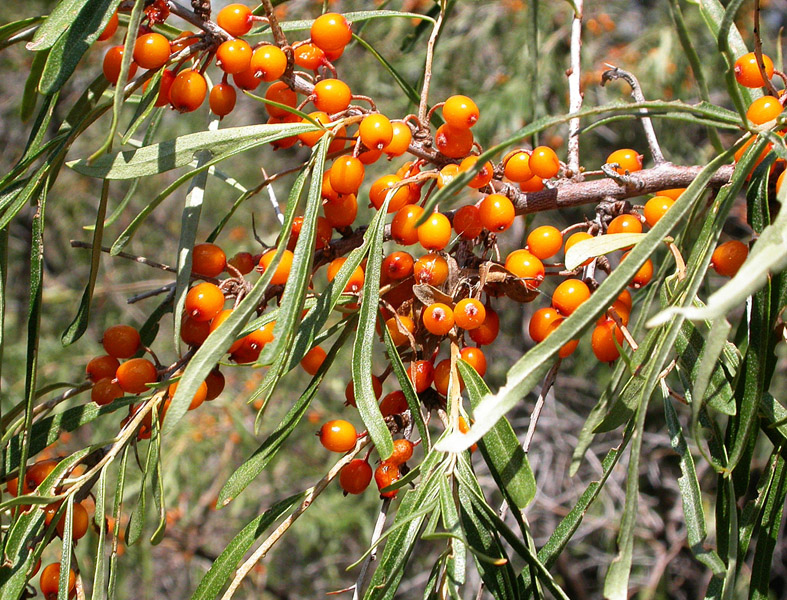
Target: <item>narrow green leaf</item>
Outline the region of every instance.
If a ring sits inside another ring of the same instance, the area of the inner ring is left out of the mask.
[[[224,549],[217,559],[212,563],[208,572],[204,575],[190,600],[212,600],[217,597],[225,583],[234,572],[241,560],[260,536],[281,516],[305,497],[306,492],[301,492],[277,503],[247,524],[232,540]]]
[[[32,41],[27,44],[26,49],[30,51],[38,51],[47,49],[52,47],[57,40],[74,24],[78,16],[86,4],[90,0],[63,0],[54,9],[37,30]]]
[[[9,40],[19,33],[28,30],[45,21],[47,17],[46,15],[38,15],[0,25],[0,50],[1,50],[9,46]]]
[[[83,5],[77,14],[70,14],[65,24],[54,19],[54,12],[39,29],[33,41],[28,45],[28,49],[44,49],[39,36],[44,33],[47,39],[47,45],[54,36],[58,36],[51,46],[41,78],[39,89],[42,94],[49,95],[59,90],[71,76],[82,57],[101,34],[120,3],[120,0],[75,0]],[[65,3],[61,3],[55,10],[56,12]],[[36,48],[29,48],[34,44]]]
[[[72,161],[66,164],[79,173],[94,177],[110,179],[134,179],[164,172],[188,165],[196,153],[202,150],[210,150],[216,156],[231,156],[238,152],[252,149],[283,138],[318,129],[312,124],[292,123],[294,124],[267,124],[221,129],[217,131],[206,131],[190,134],[137,149],[105,154],[91,163],[86,159]]]
[[[317,220],[322,203],[321,193],[323,176],[325,169],[325,159],[332,136],[324,134],[313,150],[312,159],[313,163],[310,170],[311,180],[303,216],[303,221],[293,255],[292,264],[280,304],[280,309],[274,329],[274,339],[262,349],[258,361],[262,364],[267,364],[285,348],[291,345],[297,323],[300,321],[309,282],[312,274],[317,228]]]
[[[20,110],[20,117],[22,121],[27,121],[33,113],[35,108],[38,95],[37,94],[38,85],[49,53],[45,51],[35,54],[28,77],[25,83]]]
[[[620,233],[622,234],[608,234],[581,241],[572,246],[566,253],[565,260],[565,266],[567,270],[574,270],[583,264],[586,260],[607,254],[614,251],[630,247],[634,245],[644,238],[646,234]]]
[[[761,518],[757,520],[757,545],[752,564],[751,586],[748,598],[766,600],[771,597],[771,577],[773,554],[780,537],[779,535],[787,490],[787,472],[784,457],[779,455],[775,465],[773,481],[768,491],[762,513]]]
[[[451,550],[446,560],[446,568],[450,584],[461,587],[465,582],[466,558],[467,546],[462,535],[459,512],[448,478],[439,478],[439,498],[441,515],[445,529],[451,536],[450,546]]]
[[[91,264],[89,277],[78,308],[77,313],[72,321],[61,336],[61,343],[65,346],[69,345],[81,337],[87,329],[89,319],[91,302],[100,264],[103,235],[109,190],[109,182],[105,181],[103,185],[97,212],[91,252]]]
[[[59,578],[57,600],[68,600],[69,594],[69,578],[71,566],[73,535],[74,496],[70,495],[66,501],[65,520],[64,531],[62,537],[63,541],[61,549],[61,554]]]
[[[412,85],[370,44],[354,33],[352,38],[355,40],[375,57],[386,70],[390,73],[394,80],[413,104],[418,105],[420,100],[420,95]]]
[[[98,530],[97,551],[96,549],[94,571],[92,581],[92,600],[98,600],[106,585],[106,560],[105,545],[107,529],[106,522],[106,503],[107,483],[108,469],[103,469],[100,474],[96,488],[95,499],[95,509],[93,519],[93,523],[97,526]]]
[[[370,437],[381,459],[386,460],[393,453],[393,442],[390,431],[381,414],[373,388],[372,377],[375,331],[379,301],[379,288],[383,250],[385,218],[392,193],[388,193],[366,234],[370,238],[369,255],[366,267],[359,318],[358,330],[353,347],[352,364],[352,378],[358,410]]]
[[[219,492],[217,503],[218,508],[226,506],[258,476],[276,455],[300,421],[316,395],[330,365],[346,341],[352,331],[352,324],[348,323],[328,353],[323,364],[314,376],[305,390],[277,426],[264,441],[245,462],[236,469]]]
[[[493,477],[500,487],[505,489],[517,508],[523,509],[534,499],[537,489],[536,482],[527,457],[512,427],[506,418],[502,418],[490,431],[479,440],[479,447]],[[469,364],[462,360],[457,363],[460,374],[465,384],[471,405],[474,409],[484,396],[490,393],[484,381]]]
[[[678,485],[681,492],[684,518],[686,525],[688,546],[696,558],[710,569],[716,575],[722,575],[726,566],[715,551],[707,549],[703,545],[707,535],[702,495],[696,473],[693,458],[688,448],[677,414],[667,392],[664,396],[664,404],[665,414],[671,445],[680,458],[681,475],[678,479]]]
[[[159,461],[159,445],[153,437],[151,436],[145,463],[141,475],[140,487],[136,505],[131,514],[126,531],[125,538],[126,544],[130,546],[136,544],[141,538],[144,525],[147,517],[146,510],[147,487],[148,481],[153,474],[154,466]],[[157,411],[156,406],[152,410]]]

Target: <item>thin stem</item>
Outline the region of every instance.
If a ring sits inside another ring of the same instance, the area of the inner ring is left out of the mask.
[[[561,363],[559,358],[551,368],[545,377],[540,394],[530,418],[528,429],[523,445],[523,449],[525,453],[529,453],[529,449],[542,410],[545,403],[546,397],[552,386],[556,377],[557,372]]]
[[[120,252],[115,255],[124,258],[158,269],[173,273],[177,273],[176,269],[165,264],[150,260],[144,257],[131,254],[124,252]],[[76,240],[71,240],[70,244],[72,248],[92,249],[92,244]],[[111,248],[102,245],[101,251],[107,253],[111,253]]]
[[[754,37],[755,55],[758,68],[770,96],[778,97],[779,95],[776,89],[770,79],[766,74],[762,51],[762,42],[760,34],[759,20],[760,10],[760,0],[755,0],[754,5],[754,24],[753,29]]]
[[[373,532],[370,542],[371,551],[364,560],[353,590],[353,600],[360,600],[362,591],[365,585],[368,569],[372,561],[376,560],[377,552],[377,543],[382,533],[390,506],[391,498],[384,498],[382,504]]]
[[[418,120],[425,125],[428,121],[426,119],[428,108],[428,98],[429,90],[432,74],[432,68],[435,42],[439,34],[445,12],[445,3],[441,1],[440,8],[440,12],[428,42],[424,74],[424,80],[421,93],[418,116]]]
[[[167,5],[171,13],[176,15],[189,23],[213,36],[215,36],[223,41],[235,38],[211,20],[204,20],[192,10],[180,4],[174,0],[168,0]]]
[[[608,64],[609,70],[604,72],[602,76],[602,86],[608,81],[619,79],[623,79],[631,86],[631,95],[636,102],[646,102],[638,81],[634,75],[617,67]],[[653,159],[657,166],[666,162],[663,155],[653,127],[652,120],[647,115],[647,109],[640,109],[639,111],[642,116],[640,118]]]
[[[583,96],[580,88],[581,74],[581,57],[583,5],[583,0],[575,0],[574,4],[576,11],[572,22],[570,55],[571,65],[568,76],[569,92],[570,99],[569,104],[570,112],[574,113],[579,111],[582,106]],[[575,179],[581,179],[579,155],[579,140],[580,118],[574,118],[569,121],[568,154],[568,168]]]

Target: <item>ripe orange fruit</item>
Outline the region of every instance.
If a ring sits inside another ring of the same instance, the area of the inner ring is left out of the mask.
[[[362,459],[354,459],[342,468],[339,475],[339,484],[346,493],[355,494],[361,494],[368,486],[371,481],[373,473],[371,467],[367,461]]]
[[[117,371],[116,376],[117,382],[124,392],[132,394],[139,394],[148,391],[148,384],[153,383],[157,380],[158,376],[156,368],[152,362],[144,358],[133,358],[121,364]]]
[[[515,217],[515,209],[511,200],[501,194],[495,193],[486,196],[479,206],[479,218],[482,225],[491,232],[498,233],[507,230],[513,222]]]
[[[630,149],[619,149],[610,154],[606,160],[606,164],[611,164],[616,163],[620,165],[613,170],[622,175],[627,172],[632,173],[641,170],[643,166],[643,156],[639,154],[634,150]]]
[[[473,100],[466,96],[460,95],[455,95],[448,98],[445,102],[442,108],[443,118],[448,125],[457,129],[468,129],[474,125],[478,120],[480,116],[480,112],[477,106]]]
[[[741,85],[748,88],[758,88],[766,85],[756,61],[756,55],[753,51],[738,58],[734,65],[734,72],[737,82]],[[769,80],[772,78],[774,73],[774,67],[772,59],[764,54],[762,55],[765,74]]]
[[[711,258],[711,266],[715,269],[718,274],[728,277],[734,276],[745,261],[748,255],[748,247],[743,243],[737,240],[732,240],[719,245],[714,251]]]
[[[542,260],[552,257],[559,252],[563,244],[563,239],[560,230],[550,225],[546,225],[535,228],[527,237],[527,246],[529,250],[533,255]]]
[[[198,72],[190,69],[186,69],[178,73],[171,86],[169,95],[171,105],[180,112],[192,112],[201,106],[207,94],[207,84],[204,77]]]
[[[216,18],[216,24],[234,37],[242,36],[249,32],[252,26],[252,12],[250,8],[243,4],[235,3],[227,6],[220,10]]]
[[[454,317],[453,310],[446,304],[435,302],[426,307],[422,314],[422,321],[427,330],[434,335],[442,336],[447,334],[454,326]]]
[[[332,420],[325,423],[321,428],[318,434],[322,445],[330,451],[341,453],[347,452],[355,447],[357,439],[357,434],[353,425],[347,421],[343,420]]]
[[[288,250],[284,250],[278,265],[270,281],[270,285],[284,285],[288,279],[293,260],[293,253]],[[270,249],[261,256],[258,268],[263,274],[270,265],[276,253],[276,249]]]
[[[310,30],[311,41],[320,48],[325,51],[337,51],[343,49],[352,39],[352,31],[350,26],[343,15],[336,13],[326,13],[315,19]]]
[[[217,64],[225,73],[232,74],[240,73],[249,69],[252,57],[252,50],[249,44],[245,41],[241,39],[233,39],[222,42],[216,51]]]
[[[140,36],[136,39],[133,52],[134,61],[143,68],[155,70],[166,64],[169,59],[171,51],[169,40],[164,36],[158,33],[148,33]]]
[[[114,325],[105,330],[102,339],[102,344],[108,355],[117,359],[129,358],[135,354],[139,348],[141,344],[140,334],[134,327],[126,325]]]

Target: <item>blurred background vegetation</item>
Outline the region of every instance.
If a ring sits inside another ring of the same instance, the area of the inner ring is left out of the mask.
[[[223,370],[229,384],[220,398],[185,417],[181,427],[163,442],[168,532],[161,544],[124,547],[118,598],[187,598],[213,559],[243,525],[273,503],[316,482],[334,460],[312,436],[323,419],[340,416],[361,424],[353,409],[343,406],[348,373],[340,358],[304,421],[272,465],[226,509],[214,510],[216,494],[231,473],[271,431],[309,380],[300,369],[289,374],[266,412],[259,436],[254,434],[255,409],[246,399],[262,378],[262,371],[228,365]],[[569,4],[519,0],[454,2],[436,51],[430,101],[437,102],[456,92],[472,96],[482,111],[475,138],[488,147],[537,117],[567,112],[568,45],[572,11]],[[102,182],[64,170],[50,195],[46,239],[46,264],[39,387],[58,382],[81,382],[88,359],[102,351],[99,342],[103,328],[118,322],[141,326],[162,297],[129,304],[127,298],[171,282],[169,274],[120,258],[103,257],[87,335],[68,348],[61,346],[60,335],[73,317],[89,271],[89,251],[70,248],[69,239],[89,241]],[[582,75],[585,106],[628,99],[628,90],[620,82],[600,87],[600,74],[607,62],[636,74],[648,99],[699,101],[698,90],[671,20],[669,1],[586,2]],[[337,485],[332,485],[239,589],[238,598],[315,598],[353,583],[357,573],[344,571],[366,548],[380,503],[372,489],[360,497],[343,497]],[[596,364],[586,338],[558,375],[529,454],[540,490],[527,513],[537,545],[541,546],[582,490],[600,471],[599,458],[620,438],[617,432],[597,437],[576,477],[568,477],[568,468],[578,432],[604,387],[607,369]],[[650,458],[643,473],[633,585],[656,598],[697,598],[707,583],[696,578],[697,566],[684,546],[685,533],[676,485],[677,461],[671,452],[660,409],[654,408],[643,449]],[[568,593],[575,599],[600,597],[599,586],[613,551],[626,467],[620,464],[555,569]],[[11,285],[0,396],[4,411],[23,397],[31,211],[23,211],[12,223],[8,250]],[[0,52],[0,172],[7,172],[22,152],[30,123],[19,123],[20,99],[32,58],[21,44]],[[427,38],[414,19],[375,20],[355,29],[418,90]],[[414,110],[389,73],[361,45],[353,44],[337,62],[338,73],[356,93],[370,95],[390,118],[399,118]],[[185,188],[172,195],[154,212],[126,250],[166,264],[174,264]],[[495,390],[511,365],[532,344],[525,334],[529,315],[544,302],[527,305],[501,304],[501,339],[489,349],[487,383]],[[218,240],[227,253],[259,250],[251,229],[253,214],[259,236],[268,244],[275,242],[278,226],[265,191],[241,205]],[[581,138],[581,164],[595,170],[614,148],[633,147],[648,155],[639,123],[629,120],[601,126]],[[667,159],[678,164],[705,164],[714,152],[703,128],[655,121]],[[222,163],[221,170],[249,188],[261,181],[261,168],[271,175],[308,157],[306,150],[273,151],[268,147]],[[685,19],[708,74],[712,102],[729,107],[721,78],[723,64],[695,6],[682,2]],[[169,173],[140,181],[127,209],[105,231],[105,244],[110,244],[144,205],[175,178]],[[240,194],[216,178],[209,180],[199,239],[204,239]],[[594,214],[587,208],[520,219],[501,240],[504,251],[522,244],[530,224],[551,223],[561,228]],[[62,114],[99,72],[106,45],[97,44],[83,60],[56,110]],[[438,545],[420,544],[397,597],[419,598]],[[787,23],[787,1],[762,0],[764,52],[779,58],[777,31]],[[207,127],[207,106],[185,116],[166,109],[156,140],[168,139]],[[56,456],[112,436],[122,415],[63,438],[47,452]],[[261,103],[240,97],[237,109],[223,121],[222,128],[263,122],[268,118]],[[4,2],[2,22],[50,12],[56,2]],[[71,159],[89,156],[102,141],[108,117],[103,117],[74,146]],[[283,18],[313,18],[323,9],[320,1],[292,0],[277,7]],[[171,319],[164,319],[154,348],[165,361],[172,358]],[[89,534],[76,548],[82,571],[89,575],[97,537]],[[526,398],[510,416],[516,431],[524,437],[534,398]],[[425,0],[390,1],[376,6],[425,13],[433,5]],[[566,127],[546,131],[539,141],[555,147],[564,159]],[[776,586],[787,587],[787,554],[779,547],[774,563]],[[732,236],[750,238],[742,203],[728,227]],[[741,8],[739,28],[752,47],[751,2]],[[332,11],[369,10],[369,2],[342,0],[327,3]],[[110,214],[123,198],[131,182],[114,182],[110,189]],[[381,162],[368,171],[365,189],[376,176],[400,166]],[[700,462],[700,482],[712,492],[716,477]],[[292,179],[284,178],[272,187],[282,203]],[[782,367],[772,390],[778,398],[787,388]],[[127,501],[130,511],[138,488],[133,467]],[[489,481],[484,463],[475,457],[480,479]],[[64,404],[63,408],[87,401],[83,394]],[[50,546],[43,562],[60,559]],[[363,205],[358,223],[371,215]],[[227,2],[213,1],[214,13]]]

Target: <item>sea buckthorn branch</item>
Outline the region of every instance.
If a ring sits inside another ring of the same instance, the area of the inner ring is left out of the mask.
[[[609,81],[620,79],[624,79],[631,87],[631,95],[637,103],[646,102],[637,78],[631,73],[609,64],[610,69],[602,73],[601,85],[603,86]],[[657,166],[666,162],[662,152],[653,127],[652,120],[647,115],[647,109],[640,109],[639,111],[642,116],[640,118],[653,159]]]
[[[174,0],[168,0],[167,5],[172,13],[217,39],[221,41],[235,39],[230,34],[208,18],[204,19],[197,13],[180,4]]]
[[[445,12],[445,2],[441,0],[439,14],[429,39],[427,46],[424,74],[424,80],[421,93],[418,114],[418,120],[421,126],[427,126],[428,95],[431,81],[434,50],[437,38],[440,32],[443,19]]]
[[[375,561],[377,557],[378,546],[378,542],[382,534],[392,499],[387,497],[382,499],[382,505],[375,524],[369,545],[372,549],[362,563],[359,575],[352,589],[353,593],[353,600],[360,600],[362,591],[366,583],[367,576],[371,562]]]
[[[354,449],[349,452],[338,461],[334,465],[319,482],[307,490],[305,498],[294,512],[271,533],[243,564],[239,567],[231,584],[223,596],[221,600],[230,600],[243,580],[256,563],[263,558],[301,515],[311,506],[314,501],[327,487],[330,482],[340,473],[341,469],[353,459],[371,441],[367,435],[358,440]]]
[[[760,10],[760,4],[759,0],[755,0],[754,5],[754,21],[753,28],[755,52],[756,60],[759,71],[769,95],[778,97],[779,95],[771,80],[767,75],[762,51],[762,42],[760,34],[759,20]]]
[[[150,267],[173,273],[177,273],[176,269],[165,264],[142,257],[124,252],[120,252],[115,255],[117,256],[128,259]],[[77,240],[71,240],[70,244],[72,248],[92,249],[92,245],[88,243]],[[101,246],[101,252],[110,253],[111,247]]]
[[[568,71],[569,101],[569,110],[573,113],[577,112],[582,108],[583,96],[580,85],[581,79],[581,57],[583,6],[583,0],[574,0],[575,13],[572,21],[570,53],[570,67]],[[574,118],[569,121],[569,131],[567,145],[568,162],[567,167],[570,172],[569,176],[581,181],[582,174],[580,170],[579,151],[580,118]]]

